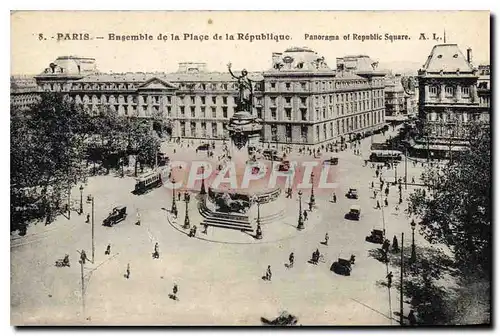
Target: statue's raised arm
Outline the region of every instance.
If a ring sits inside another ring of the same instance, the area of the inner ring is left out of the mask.
[[[227,65],[229,72],[233,78],[235,78],[239,80],[242,76],[237,76],[233,73],[231,69],[232,65],[232,64],[230,61]]]
[[[237,85],[239,93],[236,99],[236,103],[238,111],[239,110],[251,111],[252,105],[252,99],[253,95],[252,88],[252,81],[247,77],[248,73],[245,68],[243,69],[240,76],[234,74],[231,69],[232,64],[228,62],[228,70],[232,77],[237,80]]]

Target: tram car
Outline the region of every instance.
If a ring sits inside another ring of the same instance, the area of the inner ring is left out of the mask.
[[[133,193],[137,195],[143,194],[149,192],[149,191],[162,185],[163,184],[162,179],[161,173],[156,171],[157,172],[153,172],[143,175],[136,179],[136,182],[135,187]]]

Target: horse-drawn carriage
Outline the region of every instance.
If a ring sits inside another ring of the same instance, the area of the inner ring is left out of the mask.
[[[69,255],[66,254],[65,257],[60,259],[56,260],[55,265],[57,267],[70,267]]]

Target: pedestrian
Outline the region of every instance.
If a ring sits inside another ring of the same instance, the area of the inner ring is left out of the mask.
[[[178,292],[178,288],[177,284],[174,284],[172,292],[173,292],[173,295],[174,299],[177,299],[177,296],[176,296]]]
[[[387,253],[390,247],[390,241],[387,239],[385,239],[382,246],[382,250]]]
[[[381,207],[378,199],[377,202],[376,209],[381,209]]]
[[[203,233],[206,234],[208,234],[208,223],[204,223],[203,226],[204,224],[204,229]]]
[[[423,196],[425,199],[426,196],[426,192],[424,188],[423,190]]]
[[[88,213],[87,212],[86,219],[85,223],[89,223],[90,221],[90,214]]]
[[[387,196],[384,201],[385,207],[389,206],[388,205],[388,201]]]
[[[306,209],[305,211],[304,209],[303,214],[304,220],[307,220],[308,216]]]
[[[413,176],[411,182],[413,184],[415,183],[415,179]]]
[[[387,279],[387,284],[388,288],[391,288],[393,275],[392,272],[392,271],[388,273],[386,277]]]
[[[416,317],[414,311],[415,310],[410,310],[409,314],[408,315],[409,325],[412,326],[418,325],[417,324],[417,322]]]
[[[374,189],[374,181],[372,181],[371,184],[371,188]]]
[[[376,170],[376,175],[377,179],[379,176],[379,172],[380,171]]]
[[[325,245],[328,245],[329,236],[327,232],[325,235]]]
[[[399,252],[399,248],[398,241],[396,235],[394,235],[393,240],[392,246],[392,250],[394,253],[398,253]]]
[[[266,271],[266,279],[269,281],[271,281],[272,277],[271,267],[269,264]]]
[[[82,251],[80,253],[80,259],[82,264],[86,264],[85,263],[87,259],[87,257],[85,252],[82,248]]]
[[[178,201],[182,200],[181,199],[181,194],[182,193],[178,192]]]
[[[110,255],[111,247],[110,243],[109,245],[108,243],[105,253],[105,255]]]
[[[375,190],[373,190],[373,197],[375,200],[377,193],[377,191]]]
[[[337,199],[335,191],[333,194],[333,203],[336,203]]]
[[[400,194],[399,200],[399,204],[402,204],[403,201],[401,196]]]
[[[294,263],[294,253],[292,252],[289,256],[289,266],[290,268],[293,267]]]
[[[139,210],[138,209],[136,214],[137,218],[136,225],[140,226],[141,224],[141,219]]]
[[[195,237],[196,235],[197,230],[197,226],[195,225],[193,225],[192,230],[192,237]]]
[[[129,279],[130,277],[130,265],[128,262],[126,272],[126,278]]]
[[[389,193],[389,186],[387,186],[385,190],[385,193],[387,197]]]

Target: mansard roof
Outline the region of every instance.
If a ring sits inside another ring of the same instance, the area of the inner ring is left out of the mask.
[[[474,69],[472,65],[467,60],[460,50],[457,44],[440,44],[434,46],[423,68],[428,73],[436,73],[443,72],[456,73],[457,71],[463,73],[472,73]]]

